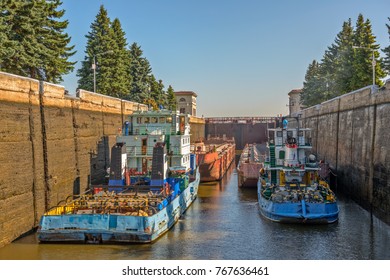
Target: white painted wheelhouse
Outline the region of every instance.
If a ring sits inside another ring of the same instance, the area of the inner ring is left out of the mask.
[[[277,171],[271,175],[273,184],[283,185],[287,182],[302,183],[306,180],[306,183],[311,183],[311,177],[307,175],[307,172],[314,172],[320,169],[317,162],[315,161],[315,157],[309,153],[312,148],[311,139],[311,129],[299,127],[299,122],[287,124],[287,123],[281,128],[268,128],[268,139],[269,137],[268,147],[270,150],[270,158],[265,164],[265,171]]]
[[[190,170],[190,134],[189,115],[184,114],[180,114],[167,110],[149,111],[135,111],[124,124],[121,136],[117,137],[117,143],[125,143],[127,155],[127,167],[141,173],[145,174],[151,171],[152,167],[153,148],[158,143],[165,143],[167,154],[164,158],[164,163],[165,167],[179,167],[186,170]]]

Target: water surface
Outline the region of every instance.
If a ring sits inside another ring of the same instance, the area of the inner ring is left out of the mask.
[[[351,260],[390,259],[390,226],[373,217],[365,210],[349,199],[338,194],[340,210],[340,217],[338,222],[330,225],[302,225],[280,224],[266,220],[259,214],[256,189],[238,189],[237,184],[237,174],[233,165],[221,182],[205,183],[200,185],[198,197],[184,215],[174,227],[153,244],[129,245],[38,244],[36,234],[31,234],[16,241],[0,249],[0,259],[17,260],[103,260],[107,259],[120,260],[172,259],[229,260],[242,259],[277,260]]]

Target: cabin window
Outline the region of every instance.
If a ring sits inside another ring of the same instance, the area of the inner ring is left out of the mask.
[[[172,123],[172,117],[167,117],[166,120],[167,123]]]
[[[277,131],[277,137],[282,137],[282,131]]]
[[[151,123],[157,123],[157,117],[151,117]]]
[[[298,133],[299,137],[303,137],[303,133],[304,134],[302,130],[301,129]]]
[[[161,124],[165,123],[165,117],[160,117],[159,119],[159,123],[163,123]]]
[[[142,122],[142,117],[137,117],[137,124],[141,124]]]
[[[144,119],[144,123],[150,123],[150,118],[149,117],[145,117]]]
[[[293,137],[293,131],[287,131],[287,136],[288,138]]]

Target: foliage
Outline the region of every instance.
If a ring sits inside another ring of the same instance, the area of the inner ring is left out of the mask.
[[[148,60],[142,56],[143,52],[140,47],[137,43],[133,43],[130,48],[129,57],[130,55],[130,73],[132,80],[130,87],[130,100],[141,103],[145,103],[147,99],[150,100],[150,93],[151,89],[150,82],[151,68]]]
[[[176,98],[174,92],[174,90],[170,84],[167,90],[167,109],[174,111],[176,111]]]
[[[1,10],[0,15],[0,69],[7,72],[55,83],[62,81],[62,75],[66,74],[73,70],[74,63],[67,60],[76,52],[72,51],[75,46],[69,46],[71,38],[64,31],[68,25],[68,20],[60,21],[66,11],[59,9],[62,4],[60,0],[49,0],[45,1],[41,0],[34,1],[12,0],[2,0],[0,6]]]
[[[91,29],[86,36],[87,40],[86,55],[81,67],[77,72],[79,88],[92,91],[94,90],[94,72],[91,65],[95,65],[96,83],[96,90],[100,93],[140,103],[144,103],[155,109],[167,105],[167,95],[164,90],[164,86],[162,80],[157,80],[153,74],[149,61],[143,56],[143,52],[140,46],[134,42],[128,49],[126,37],[118,18],[111,22],[107,12],[102,4],[95,20],[91,25]]]
[[[110,90],[113,96],[119,97],[125,99],[130,99],[130,87],[132,79],[130,73],[130,66],[129,53],[127,49],[127,44],[125,36],[125,33],[122,29],[120,21],[116,17],[112,24],[113,36],[115,43],[113,46],[114,58],[110,67],[112,71],[113,76],[111,78],[111,86]]]
[[[301,102],[306,106],[311,106],[320,103],[325,100],[325,92],[323,88],[324,84],[320,74],[320,64],[315,60],[309,65],[306,73],[305,78],[303,89],[301,93]]]
[[[115,62],[113,46],[115,45],[113,29],[111,27],[111,22],[108,16],[107,12],[103,6],[100,6],[100,10],[91,26],[91,29],[85,37],[87,38],[87,42],[84,61],[82,61],[82,67],[77,72],[79,88],[92,91],[95,90],[103,94],[107,94],[111,93],[110,88],[110,83],[112,80],[114,75],[110,65]],[[96,90],[94,87],[94,80],[96,84]],[[96,71],[92,71],[94,67]]]
[[[383,64],[378,52],[379,46],[376,42],[376,37],[373,35],[370,20],[364,20],[363,14],[359,14],[355,29],[352,26],[351,19],[343,23],[342,31],[336,35],[335,42],[326,50],[320,64],[315,61],[309,65],[306,73],[305,80],[301,97],[301,103],[306,106],[311,106],[354,90],[364,87],[373,83],[372,73],[373,69],[373,54],[375,63],[375,85],[382,85],[380,78],[384,78],[385,74],[382,68]]]
[[[379,56],[379,45],[375,43],[375,37],[372,33],[371,22],[367,19],[365,22],[362,14],[360,14],[357,21],[355,30],[354,35],[354,47],[355,45],[354,53],[353,70],[354,72],[351,81],[351,87],[354,89],[362,88],[373,83],[372,72],[373,58],[373,54],[375,59],[375,85],[381,85],[381,82],[379,78],[384,77],[384,73],[381,67],[381,63],[377,63]]]
[[[352,46],[354,37],[353,29],[351,19],[343,23],[342,31],[336,36],[335,43],[336,50],[337,54],[333,70],[334,70],[332,78],[329,83],[332,85],[332,94],[327,97],[332,98],[337,96],[354,90],[351,84],[351,80],[354,73],[353,68],[354,55]]]

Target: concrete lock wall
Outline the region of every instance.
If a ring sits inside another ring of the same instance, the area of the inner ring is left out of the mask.
[[[38,225],[40,217],[45,211],[70,195],[82,193],[86,190],[90,183],[100,183],[104,178],[105,170],[109,163],[109,155],[111,146],[115,143],[115,137],[119,133],[125,118],[137,109],[147,109],[145,105],[122,100],[86,91],[80,90],[77,96],[66,95],[64,87],[0,72],[0,166],[1,170],[0,177],[0,247],[11,242],[21,235],[33,229]]]
[[[390,79],[381,89],[372,91],[372,87],[367,87],[309,108],[302,111],[302,117],[303,125],[313,129],[312,134],[313,150],[317,153],[319,158],[329,162],[331,167],[337,173],[337,185],[339,190],[347,194],[365,208],[371,210],[379,217],[390,223],[390,183],[389,179],[390,169]]]
[[[190,142],[193,143],[198,140],[203,139],[205,136],[205,122],[204,118],[194,117],[196,116],[191,116],[190,119],[191,130],[190,131],[191,135],[190,138]]]

